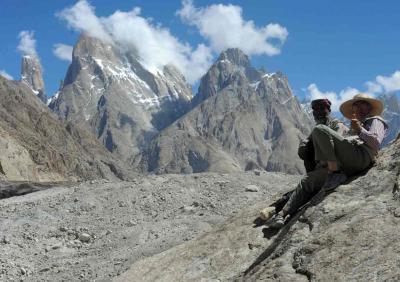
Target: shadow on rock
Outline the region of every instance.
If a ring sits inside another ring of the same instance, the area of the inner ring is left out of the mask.
[[[263,227],[262,231],[264,235],[264,238],[270,239],[274,236],[279,232],[279,229],[275,228],[268,227],[264,228]]]

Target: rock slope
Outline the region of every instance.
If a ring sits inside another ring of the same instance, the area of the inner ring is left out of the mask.
[[[131,281],[137,279],[141,281],[400,281],[400,239],[398,235],[400,231],[400,162],[400,141],[397,141],[382,152],[375,166],[365,174],[340,187],[318,204],[309,208],[301,213],[278,233],[264,225],[257,224],[258,210],[272,201],[265,201],[255,204],[230,219],[210,232],[196,239],[149,258],[136,262],[129,270],[113,281]]]
[[[6,180],[21,181],[32,181],[36,182],[102,178],[127,178],[130,174],[129,167],[123,168],[124,164],[115,158],[89,133],[72,124],[67,124],[60,120],[33,94],[31,89],[24,83],[9,81],[0,76],[0,147],[1,151],[0,162],[0,173]]]
[[[251,67],[248,57],[238,49],[228,49],[222,53],[201,81],[199,92],[192,102],[193,109],[159,134],[151,143],[148,150],[143,154],[141,163],[145,170],[161,173],[186,173],[210,171],[224,172],[257,169],[272,171],[283,171],[291,173],[298,173],[303,171],[303,166],[297,155],[297,149],[300,139],[305,137],[310,131],[312,123],[308,115],[304,112],[296,98],[292,95],[287,78],[281,73],[267,74]]]

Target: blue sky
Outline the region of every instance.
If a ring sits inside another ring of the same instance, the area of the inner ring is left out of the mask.
[[[250,51],[253,64],[258,67],[263,66],[270,72],[280,70],[287,75],[294,93],[300,97],[324,95],[340,101],[359,90],[367,91],[366,83],[370,81],[370,94],[394,92],[400,89],[400,63],[400,23],[398,19],[400,12],[400,1],[391,0],[385,1],[360,0],[356,1],[311,0],[307,1],[290,0],[282,1],[275,0],[219,1],[206,1],[194,0],[192,4],[197,14],[192,14],[185,19],[176,13],[183,8],[183,2],[174,0],[164,1],[120,1],[92,0],[87,2],[95,9],[96,17],[108,17],[117,10],[127,12],[136,7],[140,7],[140,17],[145,19],[152,18],[151,25],[160,25],[169,31],[171,36],[190,45],[194,51],[201,42],[207,47],[211,46],[211,55],[215,58],[218,54],[218,30],[213,30],[195,16],[202,16],[207,20],[206,13],[211,6],[221,4],[225,7],[241,7],[241,15],[243,22],[253,21],[255,30],[259,30],[272,23],[279,24],[280,35],[269,39],[271,44],[279,49],[280,54],[275,55],[267,54],[266,47],[263,54],[257,54],[257,46],[244,46]],[[79,28],[68,28],[66,19],[55,16],[64,9],[75,5],[78,1],[66,0],[49,1],[17,0],[3,0],[0,15],[1,20],[0,31],[0,70],[7,73],[15,79],[19,79],[21,53],[16,49],[20,42],[18,35],[22,30],[33,31],[37,52],[44,68],[44,77],[48,94],[51,95],[58,88],[59,80],[64,78],[69,62],[58,58],[53,54],[54,44],[74,45],[79,35]],[[225,32],[235,37],[236,30],[226,30]],[[287,31],[287,36],[283,35],[283,30]]]

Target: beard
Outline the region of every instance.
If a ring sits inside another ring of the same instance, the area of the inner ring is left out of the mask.
[[[316,123],[317,124],[326,124],[326,123],[328,119],[329,114],[323,113],[314,113],[313,111],[313,116]]]

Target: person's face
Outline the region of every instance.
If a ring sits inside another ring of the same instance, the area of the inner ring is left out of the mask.
[[[315,121],[319,122],[322,121],[326,121],[327,117],[329,116],[330,112],[329,108],[326,105],[322,104],[317,104],[312,107],[313,111],[313,116],[315,120]]]
[[[371,106],[368,102],[364,101],[357,101],[352,104],[352,109],[355,116],[358,120],[362,120],[364,119],[370,114],[371,110]]]

